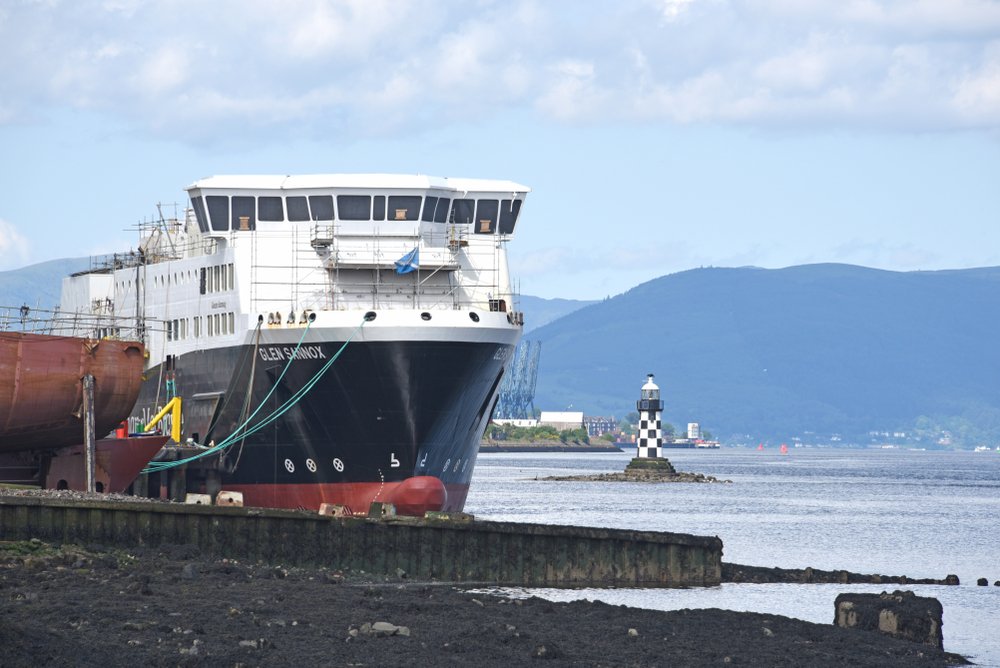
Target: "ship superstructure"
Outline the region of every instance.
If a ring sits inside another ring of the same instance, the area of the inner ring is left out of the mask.
[[[215,176],[188,186],[190,205],[185,215],[149,226],[137,250],[109,258],[102,267],[64,280],[62,312],[84,313],[105,309],[136,322],[149,352],[145,381],[129,425],[138,431],[175,395],[183,400],[183,440],[214,450],[185,469],[187,489],[243,491],[247,504],[316,508],[321,502],[344,504],[360,512],[372,501],[394,502],[404,512],[462,508],[480,440],[495,402],[501,378],[522,332],[522,316],[515,309],[506,259],[506,243],[515,230],[528,187],[507,181],[418,176],[348,174],[300,176]]]

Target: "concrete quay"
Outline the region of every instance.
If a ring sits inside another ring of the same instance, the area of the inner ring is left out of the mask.
[[[292,565],[308,565],[406,576],[412,579],[501,586],[688,587],[719,585],[722,577],[722,541],[716,537],[616,529],[477,521],[466,515],[411,518],[389,516],[380,518],[332,517],[301,511],[129,501],[75,500],[20,496],[0,496],[0,541],[39,539],[47,542],[118,547],[194,544],[206,556]]]

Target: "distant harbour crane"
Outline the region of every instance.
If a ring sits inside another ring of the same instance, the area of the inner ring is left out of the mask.
[[[534,406],[533,401],[535,393],[541,345],[541,341],[522,340],[516,347],[511,365],[500,386],[498,402],[494,414],[494,419],[528,419],[534,417]]]

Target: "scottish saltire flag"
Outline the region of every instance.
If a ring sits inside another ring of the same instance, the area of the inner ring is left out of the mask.
[[[419,268],[419,261],[418,248],[415,248],[403,256],[399,260],[395,261],[396,271],[397,274],[405,274],[413,272]]]

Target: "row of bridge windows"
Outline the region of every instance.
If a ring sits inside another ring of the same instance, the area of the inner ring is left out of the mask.
[[[344,221],[416,221],[473,225],[473,232],[483,234],[512,234],[523,201],[517,199],[467,198],[455,199],[431,196],[407,195],[350,195],[252,196],[207,195],[191,197],[198,224],[203,231],[255,230],[257,221],[267,222]]]

